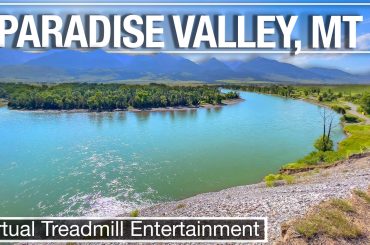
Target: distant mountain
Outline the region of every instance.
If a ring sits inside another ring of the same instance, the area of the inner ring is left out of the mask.
[[[136,71],[144,73],[163,74],[173,74],[185,72],[195,73],[199,73],[199,66],[195,63],[191,61],[180,56],[172,56],[167,54],[163,54],[159,53],[160,54],[134,56],[134,58],[129,62],[127,64],[124,68],[132,71]]]
[[[324,68],[317,67],[313,67],[313,68],[306,69],[320,76],[325,77],[329,79],[336,79],[345,80],[352,79],[356,79],[357,76],[343,71],[338,69]]]
[[[278,81],[287,81],[292,82],[314,80],[319,80],[323,79],[317,74],[299,67],[295,66],[291,64],[279,62],[274,60],[259,57],[249,61],[241,64],[235,69],[238,73],[246,76],[250,76],[258,78],[259,80]]]
[[[120,68],[121,64],[119,60],[115,57],[107,53],[102,50],[98,50],[87,52],[82,52],[70,50],[64,50],[62,51],[54,52],[48,55],[33,59],[25,63],[25,65],[39,67],[48,67],[61,69],[72,70],[97,69],[105,69]]]
[[[227,73],[232,72],[232,69],[231,69],[224,63],[215,58],[211,58],[211,59],[205,61],[199,64],[204,70],[212,72],[216,72],[220,71],[224,73]]]
[[[228,66],[224,63],[215,58],[211,58],[211,59],[205,61],[199,64],[200,67],[204,76],[207,79],[212,81],[213,80],[228,79],[232,78],[237,77],[237,74]]]
[[[238,60],[233,60],[229,61],[224,61],[225,65],[227,65],[230,69],[235,70],[242,64],[244,63],[244,61]]]
[[[7,49],[2,48],[1,50],[0,48],[0,65],[11,65],[22,64],[26,62],[36,56],[37,56],[37,54],[33,54],[20,51],[19,50]]]
[[[200,63],[196,63],[181,56],[175,56],[166,54],[138,55],[132,55],[108,53],[102,50],[97,50],[85,52],[69,50],[51,50],[41,53],[27,53],[19,50],[5,49],[0,49],[0,81],[30,81],[53,82],[113,82],[136,79],[141,79],[157,81],[162,80],[176,80],[180,81],[191,80],[209,82],[232,79],[241,80],[298,83],[370,83],[370,75],[357,75],[335,69],[316,67],[306,69],[285,63],[260,57],[251,60],[241,61],[221,61],[215,58],[211,58]]]

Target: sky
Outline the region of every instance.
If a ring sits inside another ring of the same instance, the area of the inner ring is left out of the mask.
[[[293,39],[298,39],[307,40],[308,26],[307,18],[311,15],[363,15],[364,21],[357,28],[357,45],[360,50],[370,50],[370,6],[179,6],[172,7],[166,6],[157,6],[153,7],[143,6],[134,6],[130,7],[124,6],[116,7],[88,6],[78,7],[80,6],[67,7],[25,6],[1,6],[0,10],[2,14],[57,14],[63,16],[67,14],[101,14],[103,15],[116,14],[124,15],[129,14],[138,14],[142,15],[149,14],[178,14],[182,15],[187,14],[200,14],[215,15],[222,14],[227,16],[227,28],[226,32],[229,39],[233,34],[232,26],[236,24],[232,22],[232,15],[245,15],[247,20],[246,27],[247,36],[252,35],[253,27],[251,23],[253,15],[299,15],[299,19],[293,35]],[[224,60],[245,60],[250,59],[256,56],[262,56],[297,65],[301,67],[313,67],[317,66],[324,67],[337,68],[354,73],[365,73],[370,72],[370,54],[302,54],[294,56],[288,54],[270,55],[226,54],[218,55],[212,54],[182,55],[192,60],[198,61],[212,57]],[[307,2],[311,3],[316,2],[347,2],[342,0],[332,1],[312,1],[308,0],[294,1],[290,0],[280,1],[261,1],[255,0],[250,2]],[[100,1],[72,0],[39,0],[38,2],[98,2]],[[154,2],[156,1],[129,1],[108,0],[99,2]],[[36,2],[28,0],[14,0],[9,2]],[[172,38],[170,34],[166,34],[163,39],[168,40]],[[183,0],[178,2],[200,2],[193,0],[189,1]],[[203,1],[202,2],[228,2],[226,1]],[[231,2],[249,2],[247,1],[235,0]],[[359,0],[355,2],[367,2],[364,0]],[[156,2],[171,2],[166,0]],[[304,40],[303,46],[307,45]],[[174,48],[168,46],[167,49]]]

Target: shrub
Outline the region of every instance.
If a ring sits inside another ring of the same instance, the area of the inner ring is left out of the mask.
[[[332,105],[331,108],[333,110],[337,112],[337,113],[344,114],[346,113],[346,111],[344,107],[337,105]]]
[[[275,184],[276,179],[275,176],[277,175],[273,174],[270,174],[266,176],[265,175],[264,180],[265,182],[267,187],[273,187]]]
[[[130,212],[130,217],[138,217],[139,215],[139,210],[137,209]]]
[[[362,119],[354,115],[348,114],[344,114],[341,119],[341,121],[348,123],[359,123],[363,121]]]
[[[284,180],[286,184],[293,184],[295,179],[294,180],[294,176],[285,174],[270,174],[266,176],[265,175],[264,179],[266,186],[271,187],[275,186],[276,182],[276,181],[283,180]]]
[[[361,107],[365,113],[366,112],[368,114],[370,114],[370,93],[365,93],[367,94],[364,94],[360,102],[361,106]]]
[[[325,152],[328,151],[332,151],[334,146],[333,142],[328,136],[324,135],[315,141],[314,146],[317,150]]]
[[[288,184],[293,184],[295,180],[294,176],[290,175],[282,175],[283,180]]]

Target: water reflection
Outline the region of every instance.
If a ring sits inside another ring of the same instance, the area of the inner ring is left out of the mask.
[[[117,121],[122,122],[126,121],[129,115],[130,115],[136,118],[138,122],[147,122],[153,114],[154,117],[158,115],[164,119],[168,117],[172,120],[182,119],[187,118],[193,118],[197,117],[198,111],[203,110],[207,112],[207,115],[216,114],[220,113],[222,110],[222,106],[218,107],[204,108],[192,108],[184,109],[164,110],[152,111],[148,110],[138,111],[129,111],[107,112],[95,112],[73,113],[66,112],[64,113],[60,113],[50,114],[54,118],[59,117],[63,118],[72,119],[77,116],[77,117],[81,117],[83,115],[88,117],[89,121],[94,122],[98,127],[102,126],[104,122],[112,123],[117,120]]]
[[[99,127],[101,127],[103,123],[105,117],[106,116],[102,113],[90,112],[92,113],[87,113],[87,117],[90,119],[88,120],[94,123]]]
[[[123,122],[127,119],[126,112],[117,112],[117,115],[118,121]]]

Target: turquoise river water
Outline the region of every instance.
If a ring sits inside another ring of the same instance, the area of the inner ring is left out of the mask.
[[[278,170],[282,164],[294,161],[313,150],[313,142],[322,133],[320,107],[301,101],[245,92],[240,92],[245,101],[220,108],[159,112],[70,113],[22,112],[9,110],[5,107],[0,108],[0,216],[108,215],[112,216],[142,205],[183,198],[204,192],[216,191],[228,187],[258,182],[267,174]],[[339,124],[339,115],[334,115],[337,126],[333,132],[336,143],[345,137]]]

